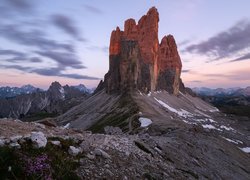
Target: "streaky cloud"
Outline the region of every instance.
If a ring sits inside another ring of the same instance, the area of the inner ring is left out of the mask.
[[[49,51],[36,51],[34,52],[41,56],[50,58],[51,59],[58,63],[59,66],[70,67],[78,69],[82,69],[87,67],[83,66],[81,61],[77,59],[76,55],[73,53],[67,52]]]
[[[228,62],[232,62],[241,61],[250,60],[250,53],[249,53],[247,54],[246,54],[240,57],[230,61]]]
[[[81,41],[85,41],[85,39],[81,37],[80,33],[73,20],[69,17],[65,15],[61,14],[54,14],[56,15],[52,15],[51,19],[53,24],[64,31],[66,33],[70,35],[76,39]]]
[[[95,14],[103,14],[103,11],[100,9],[96,7],[88,5],[84,5],[84,8],[88,11]]]
[[[212,37],[211,37],[205,41],[201,42],[197,44],[192,44],[185,48],[185,52],[194,53],[196,53],[202,55],[207,55],[210,59],[212,56],[212,61],[216,60],[220,60],[222,58],[229,57],[234,54],[243,50],[250,47],[250,20],[248,19],[243,19],[227,30],[219,33]]]
[[[74,47],[70,44],[61,43],[47,38],[45,33],[40,30],[36,30],[24,31],[21,26],[19,26],[12,24],[7,25],[1,24],[0,29],[0,37],[2,37],[13,42],[32,47],[36,47],[40,49],[54,49],[63,50],[67,51],[74,52]]]

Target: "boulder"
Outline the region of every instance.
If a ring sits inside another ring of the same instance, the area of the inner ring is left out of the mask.
[[[58,146],[61,146],[61,142],[59,141],[51,141],[51,144]]]
[[[101,156],[106,159],[110,159],[112,157],[110,155],[103,150],[98,148],[97,147],[94,151],[94,154],[97,156]]]
[[[39,148],[46,147],[47,143],[47,139],[44,134],[45,133],[39,132],[32,132],[31,135],[31,140],[34,146],[34,147]]]
[[[68,153],[73,156],[77,156],[78,154],[82,152],[82,150],[79,146],[79,148],[73,147],[75,146],[70,146],[68,150]]]
[[[3,147],[5,144],[5,140],[1,139],[0,140],[0,147]]]
[[[16,142],[13,142],[9,144],[9,147],[14,148],[20,149],[21,148],[20,144]]]

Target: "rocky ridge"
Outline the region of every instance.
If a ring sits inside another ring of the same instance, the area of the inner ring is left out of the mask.
[[[100,84],[100,86],[105,87],[107,93],[114,93],[127,91],[133,89],[138,89],[141,91],[146,93],[150,91],[161,90],[166,90],[170,93],[175,95],[179,94],[179,90],[184,91],[184,86],[180,78],[182,66],[181,60],[178,52],[176,43],[172,35],[164,36],[160,43],[158,39],[158,29],[159,15],[156,8],[152,7],[147,14],[140,19],[137,25],[134,19],[129,19],[124,22],[124,31],[121,31],[118,26],[111,34],[109,52],[109,70],[104,79],[104,84]]]

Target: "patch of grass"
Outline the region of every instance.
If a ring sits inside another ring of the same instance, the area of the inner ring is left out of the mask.
[[[24,121],[31,122],[33,121],[42,119],[51,117],[55,117],[59,115],[58,113],[53,113],[43,112],[39,112],[34,114],[29,114],[25,116],[21,116],[20,114],[21,118],[20,119]]]
[[[119,127],[120,128],[124,131],[122,132],[128,132],[129,130],[129,121],[134,115],[138,113],[139,109],[137,105],[134,101],[129,93],[124,93],[121,97],[118,102],[117,107],[114,107],[113,111],[107,114],[99,121],[88,129],[94,133],[104,133],[104,128],[107,126]]]
[[[53,145],[49,142],[45,148],[37,149],[33,147],[31,142],[26,142],[21,145],[21,149],[12,149],[8,147],[0,147],[0,179],[46,179],[50,178],[55,179],[81,179],[77,175],[75,171],[79,165],[79,159],[81,155],[75,157],[68,155],[68,147],[74,143],[70,140],[64,140],[60,139],[61,147]],[[9,167],[11,167],[11,171],[7,171]]]

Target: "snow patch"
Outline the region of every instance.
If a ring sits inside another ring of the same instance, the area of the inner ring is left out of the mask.
[[[239,140],[233,140],[225,137],[221,137],[228,141],[233,143],[238,144],[240,143],[243,144],[243,142]]]
[[[240,148],[243,152],[248,153],[250,153],[250,147],[243,147],[245,148]]]
[[[219,109],[215,108],[208,111],[212,112],[219,112]]]
[[[211,123],[215,123],[217,122],[210,118],[207,120],[210,121]]]
[[[141,127],[146,127],[150,125],[151,123],[152,125],[152,120],[148,118],[140,117],[139,120],[141,124]]]
[[[208,120],[206,119],[193,119],[194,121],[199,122],[206,122]]]
[[[210,116],[204,113],[197,109],[195,109],[195,113],[196,112],[208,118],[210,118]]]
[[[70,127],[70,123],[67,123],[64,127],[63,125],[63,129],[68,129]]]
[[[65,92],[63,87],[62,86],[59,90],[62,96],[62,98],[65,98]]]
[[[142,97],[143,95],[141,91],[140,90],[139,93]]]
[[[175,113],[182,117],[186,118],[189,117],[193,117],[193,115],[187,111],[182,109],[178,111],[178,110],[168,105],[162,101],[157,99],[158,98],[154,98],[159,104],[166,108],[170,111]]]
[[[62,86],[59,90],[61,94],[64,94],[64,88]]]
[[[228,131],[234,131],[234,129],[233,128],[222,125],[219,127],[222,129],[224,129]]]
[[[192,124],[193,126],[193,124],[196,125],[196,123],[187,121],[185,120],[181,120],[184,122],[188,124]]]
[[[218,129],[212,125],[208,124],[204,124],[206,125],[202,125],[203,128],[210,129]]]

